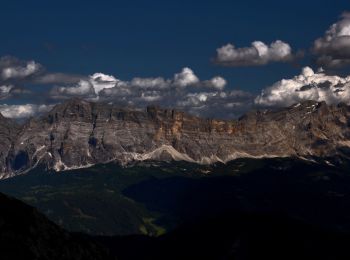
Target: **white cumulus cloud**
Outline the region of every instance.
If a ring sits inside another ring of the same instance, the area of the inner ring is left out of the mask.
[[[93,87],[96,94],[98,94],[101,90],[114,87],[118,81],[114,76],[108,75],[101,73],[95,73],[89,77],[89,80]]]
[[[261,94],[255,98],[255,102],[257,105],[268,106],[287,106],[305,100],[325,101],[329,104],[336,104],[342,102],[350,104],[350,76],[346,77],[327,75],[321,70],[315,73],[310,67],[305,67],[300,75],[298,75],[291,79],[282,79],[271,86],[263,90]]]
[[[49,111],[51,109],[52,109],[53,105],[41,105],[33,104],[15,105],[11,105],[4,104],[0,105],[0,112],[4,117],[11,118],[25,118]]]
[[[217,49],[217,54],[215,58],[215,62],[220,65],[227,66],[253,66],[264,65],[273,62],[284,62],[289,61],[293,59],[292,49],[289,44],[279,40],[278,40],[268,45],[260,41],[253,41],[250,47],[237,48],[232,44],[228,44],[221,47]]]
[[[39,64],[34,62],[35,61],[30,61],[25,65],[21,65],[15,66],[17,65],[13,65],[6,67],[2,68],[1,75],[2,79],[6,80],[16,78],[14,79],[23,78],[34,74],[40,70],[40,66]]]
[[[131,86],[138,87],[144,89],[165,89],[169,87],[171,83],[170,82],[169,80],[165,80],[165,79],[161,77],[151,78],[145,78],[135,77],[137,78],[133,78],[130,83]]]
[[[59,86],[55,87],[51,90],[50,97],[59,100],[67,99],[76,96],[90,100],[97,101],[111,102],[121,106],[125,106],[144,107],[151,104],[166,107],[182,109],[197,115],[208,116],[213,116],[222,113],[219,117],[226,117],[238,114],[237,110],[241,111],[252,104],[252,97],[247,93],[240,95],[231,94],[239,92],[225,91],[227,82],[222,76],[216,76],[207,80],[202,80],[196,75],[192,69],[185,67],[180,72],[175,73],[173,77],[166,79],[162,77],[135,77],[130,80],[122,80],[110,75],[100,73],[96,73],[84,79],[80,80],[77,84],[65,86]],[[231,106],[225,103],[236,104]]]
[[[62,99],[69,98],[74,96],[81,97],[91,97],[95,96],[95,91],[94,87],[90,81],[86,80],[80,80],[77,85],[69,86],[60,86],[54,87],[51,91],[50,95],[54,98],[58,99]]]
[[[227,84],[227,81],[223,78],[219,76],[217,76],[209,80],[203,82],[203,85],[208,86],[206,87],[213,88],[219,90],[223,90]]]
[[[182,87],[186,87],[192,85],[193,85],[199,82],[199,80],[198,78],[190,68],[186,67],[184,68],[183,68],[181,72],[174,75],[174,85],[177,86]]]
[[[312,50],[315,55],[317,55],[317,63],[322,66],[332,68],[341,67],[346,65],[350,65],[350,13],[346,12],[341,16],[341,20],[331,25],[329,29],[325,32],[324,36],[315,40]]]
[[[4,85],[0,86],[0,99],[8,97],[10,95],[10,91],[15,87],[12,85]]]
[[[159,100],[161,95],[170,91],[188,91],[193,88],[199,90],[202,88],[217,90],[223,90],[228,82],[220,76],[213,77],[212,79],[201,81],[195,74],[192,69],[185,67],[179,73],[175,73],[172,79],[165,79],[162,77],[147,77],[149,78],[134,77],[129,81],[125,81],[118,79],[114,76],[101,73],[96,73],[85,79],[80,80],[77,84],[65,86],[54,87],[51,92],[51,96],[55,98],[68,98],[72,96],[84,96],[88,98],[106,98],[114,96],[123,96],[124,98],[132,96],[137,96],[144,100]],[[150,97],[149,93],[154,93],[158,91],[156,97]],[[95,95],[91,95],[93,92]]]

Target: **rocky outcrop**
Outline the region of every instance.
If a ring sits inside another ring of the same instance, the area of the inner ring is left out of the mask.
[[[15,161],[14,157],[15,157],[14,145],[17,135],[20,130],[20,126],[10,119],[5,118],[0,113],[0,177],[5,177],[10,176],[12,172],[16,171],[18,164],[20,164],[20,155]]]
[[[229,121],[199,118],[180,111],[150,107],[145,110],[132,110],[108,104],[95,103],[74,99],[56,106],[47,114],[39,118],[33,118],[20,127],[8,119],[0,117],[0,165],[3,178],[23,173],[41,163],[57,171],[85,167],[95,164],[116,161],[123,164],[136,160],[183,160],[205,164],[221,161],[225,162],[240,157],[286,157],[291,156],[304,157],[315,156],[320,157],[347,154],[350,146],[350,107],[343,104],[329,106],[323,102],[306,101],[284,109],[251,112],[236,120]]]

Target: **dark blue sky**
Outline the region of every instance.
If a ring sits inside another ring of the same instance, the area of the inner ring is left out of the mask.
[[[310,48],[313,41],[324,34],[325,30],[333,23],[337,21],[342,12],[350,9],[350,3],[344,0],[328,1],[317,0],[273,1],[225,1],[221,0],[211,1],[49,1],[9,1],[1,0],[0,16],[2,36],[0,43],[0,56],[11,55],[26,60],[32,59],[42,64],[50,71],[85,74],[100,72],[114,75],[119,78],[127,80],[135,76],[159,76],[170,77],[183,67],[188,66],[201,78],[209,78],[215,75],[221,75],[229,81],[228,88],[233,88],[256,92],[283,77],[289,77],[298,74],[301,67],[278,63],[259,67],[229,68],[214,66],[209,59],[214,56],[216,48],[230,42],[238,47],[249,46],[252,41],[259,40],[269,43],[277,39],[288,42],[294,50]],[[311,64],[307,57],[301,64]]]

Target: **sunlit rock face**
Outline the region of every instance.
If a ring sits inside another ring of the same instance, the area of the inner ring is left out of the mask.
[[[144,110],[133,110],[102,103],[94,103],[76,99],[56,106],[44,116],[32,119],[20,127],[5,117],[0,117],[0,157],[1,177],[4,178],[23,173],[39,164],[58,171],[86,167],[99,163],[114,161],[124,164],[137,160],[183,160],[196,163],[207,164],[219,161],[225,162],[241,157],[286,157],[293,156],[306,158],[310,156],[322,157],[347,154],[350,146],[350,107],[342,104],[329,106],[323,102],[307,101],[282,109],[250,112],[237,120],[227,121],[195,117],[180,111],[150,107]]]

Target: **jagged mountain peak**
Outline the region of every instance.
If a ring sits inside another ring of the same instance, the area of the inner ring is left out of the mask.
[[[1,112],[0,114],[0,120],[4,120],[6,117],[5,118]]]
[[[64,117],[85,117],[91,115],[91,112],[92,106],[90,102],[82,100],[82,99],[75,98],[67,101],[58,105],[54,106],[52,110],[48,112],[48,116],[53,115],[57,117],[59,116]]]

